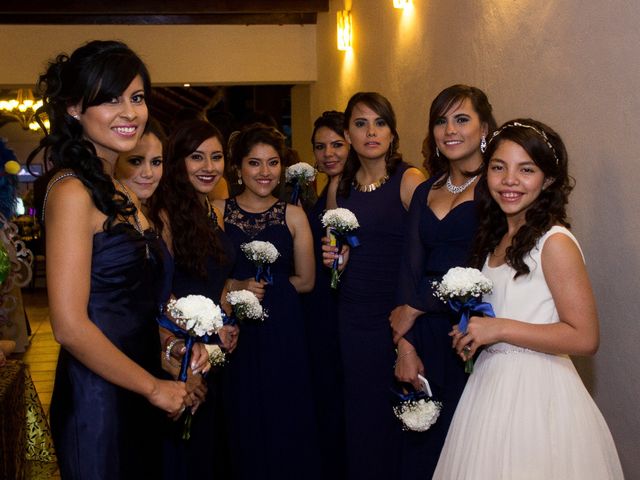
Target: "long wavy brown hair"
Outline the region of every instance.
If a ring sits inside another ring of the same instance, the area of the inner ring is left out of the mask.
[[[478,200],[480,222],[472,252],[471,265],[481,269],[488,255],[493,252],[508,229],[506,216],[489,192],[486,177],[490,160],[501,143],[508,140],[519,144],[542,171],[546,179],[552,180],[528,209],[525,214],[525,223],[514,236],[511,244],[506,251],[506,261],[516,272],[515,277],[529,273],[530,269],[525,262],[525,258],[535,246],[539,238],[547,232],[553,225],[558,224],[571,228],[567,218],[566,208],[569,194],[573,188],[574,180],[568,173],[568,155],[563,141],[555,131],[543,123],[530,119],[517,119],[507,122],[496,131],[496,135],[490,141],[486,152],[482,176],[476,189],[476,196]],[[543,132],[552,148],[547,143],[539,132]],[[527,126],[517,126],[516,123]]]
[[[164,227],[161,215],[163,211],[167,215],[171,233],[174,258],[176,265],[199,277],[206,278],[207,274],[206,267],[207,259],[211,257],[216,261],[221,263],[225,261],[224,253],[216,235],[217,225],[208,215],[207,209],[202,204],[195,189],[189,180],[186,169],[185,158],[196,150],[206,139],[215,138],[219,140],[224,150],[224,141],[220,132],[211,124],[203,120],[190,120],[179,125],[169,137],[165,156],[163,176],[155,193],[149,200],[149,218],[161,234]]]

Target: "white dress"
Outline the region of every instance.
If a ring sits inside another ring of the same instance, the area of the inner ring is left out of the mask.
[[[584,386],[569,356],[542,353],[504,343],[497,343],[484,349],[478,358],[455,413],[433,478],[445,480],[590,480],[623,479],[623,473],[612,436],[602,415]],[[497,317],[510,318],[536,324],[558,323],[559,317],[542,271],[541,252],[546,240],[555,233],[565,234],[578,244],[575,238],[565,227],[551,228],[539,241],[526,260],[531,272],[513,279],[515,272],[508,264],[493,268],[485,264],[482,272],[494,282],[493,292],[483,298],[492,304]]]

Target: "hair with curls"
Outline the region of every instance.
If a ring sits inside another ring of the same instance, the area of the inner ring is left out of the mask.
[[[283,162],[288,154],[285,142],[285,138],[283,134],[275,128],[261,123],[255,123],[245,127],[230,138],[229,145],[229,164],[228,168],[229,178],[236,179],[241,169],[243,159],[248,156],[252,148],[259,144],[271,145]]]
[[[151,90],[149,74],[144,63],[126,44],[116,41],[92,41],[75,50],[71,55],[60,54],[49,65],[45,73],[40,76],[37,85],[38,94],[42,96],[43,105],[35,117],[43,128],[41,114],[45,112],[50,121],[51,129],[40,142],[38,147],[27,157],[28,166],[40,151],[44,150],[45,164],[50,161],[55,170],[71,169],[88,189],[97,208],[107,216],[104,225],[105,230],[109,230],[118,215],[127,216],[135,211],[123,194],[117,192],[110,177],[104,170],[93,143],[85,138],[82,125],[66,111],[71,106],[80,105],[82,114],[87,108],[101,104],[121,95],[138,75],[142,78],[145,95],[149,95]]]
[[[162,216],[163,212],[168,219],[172,240],[173,253],[176,264],[193,274],[206,278],[207,274],[206,267],[208,258],[212,257],[220,263],[226,260],[216,234],[217,225],[208,216],[207,208],[203,205],[187,174],[185,159],[196,150],[202,143],[211,138],[216,138],[220,143],[224,152],[224,140],[221,133],[207,121],[195,119],[180,123],[169,137],[164,158],[164,171],[156,191],[148,201],[149,209],[149,218],[162,234],[163,228]]]
[[[397,131],[397,123],[395,114],[392,106],[388,99],[382,95],[376,92],[358,92],[351,97],[345,110],[343,130],[348,130],[355,105],[363,104],[372,110],[384,120],[390,129],[393,136],[392,142],[385,158],[387,175],[392,175],[402,160],[402,155],[398,152],[399,146],[399,135]],[[349,197],[351,185],[360,166],[360,161],[357,153],[354,148],[351,148],[343,172],[342,177],[339,184],[337,193],[344,198]]]
[[[450,166],[447,157],[435,155],[437,150],[433,133],[437,121],[453,108],[458,106],[466,99],[470,100],[474,110],[478,116],[481,123],[488,126],[488,138],[497,126],[493,113],[492,107],[483,91],[475,87],[461,84],[457,84],[449,87],[440,92],[433,101],[430,108],[428,130],[422,145],[423,165],[430,175],[440,174],[449,172]],[[433,185],[437,188],[445,184],[444,179]],[[469,176],[473,176],[480,172],[466,172]]]
[[[329,129],[344,139],[344,113],[333,110],[324,112],[315,120],[311,137],[312,146],[315,142],[315,136],[318,130],[324,127]]]
[[[546,180],[550,182],[528,208],[525,214],[525,223],[514,236],[511,244],[506,251],[506,262],[517,271],[515,277],[530,272],[524,260],[526,256],[535,246],[538,239],[554,225],[559,224],[569,228],[566,211],[569,195],[575,182],[568,172],[568,155],[563,141],[554,130],[542,123],[531,119],[518,119],[507,122],[498,129],[491,138],[486,151],[482,177],[476,189],[476,194],[478,198],[480,223],[474,244],[471,264],[481,269],[487,257],[496,247],[508,229],[506,216],[489,192],[487,181],[487,174],[490,160],[501,143],[508,140],[520,145],[542,171]]]

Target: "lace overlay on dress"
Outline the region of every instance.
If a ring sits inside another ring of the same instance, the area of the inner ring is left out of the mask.
[[[263,231],[266,227],[274,225],[282,225],[286,226],[286,202],[282,201],[277,201],[274,205],[264,212],[256,213],[246,212],[240,208],[235,198],[226,200],[224,216],[225,222],[236,226],[252,239]]]

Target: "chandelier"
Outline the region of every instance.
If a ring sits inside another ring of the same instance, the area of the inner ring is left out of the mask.
[[[35,100],[33,93],[31,89],[18,89],[15,98],[7,100],[6,99],[0,100],[0,116],[8,117],[13,120],[17,121],[24,130],[30,130],[36,132],[41,128],[35,118],[35,113],[43,104],[42,100]],[[41,119],[48,132],[50,126],[49,121],[45,114],[41,114]]]

